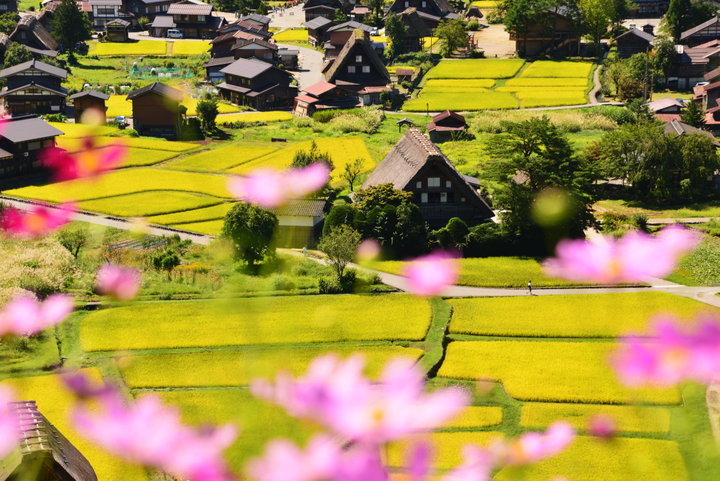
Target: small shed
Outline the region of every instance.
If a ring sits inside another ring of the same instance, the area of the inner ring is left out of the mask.
[[[106,38],[108,41],[115,42],[127,42],[129,39],[129,30],[131,23],[127,21],[122,19],[117,18],[110,21],[105,24]]]
[[[132,101],[133,123],[133,128],[141,135],[162,137],[170,139],[177,139],[179,134],[181,117],[180,112],[180,103],[184,96],[183,92],[160,82],[155,82],[127,94],[127,100]]]
[[[107,109],[105,103],[109,98],[110,96],[106,94],[92,90],[87,90],[72,95],[68,98],[74,102],[75,118],[76,123],[80,122],[85,111],[90,109],[105,113]]]
[[[278,219],[277,245],[281,247],[300,247],[313,246],[321,235],[325,208],[327,204],[327,200],[323,199],[302,199],[293,201],[289,204],[278,208],[275,212]]]
[[[429,133],[431,141],[436,142],[441,142],[450,140],[454,132],[458,132],[467,130],[467,124],[463,116],[453,111],[446,110],[434,116],[431,123],[427,124],[427,129]]]
[[[398,68],[395,72],[398,84],[407,81],[411,81],[414,74],[414,70],[409,68]]]

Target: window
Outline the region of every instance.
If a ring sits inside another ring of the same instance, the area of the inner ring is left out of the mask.
[[[428,203],[428,194],[426,193],[421,193],[421,203]]]
[[[424,0],[421,3],[421,7],[424,8],[428,7],[427,6],[427,2]]]
[[[407,8],[409,7],[409,1],[405,1],[404,3],[404,7]]]
[[[355,73],[356,71],[356,70],[355,66],[348,66],[348,73]]]
[[[446,188],[451,188],[451,184],[452,185],[450,180],[446,180],[445,185]]]
[[[355,59],[356,63],[361,63],[363,59],[362,55],[356,55]]]
[[[427,179],[428,185],[428,187],[440,187],[440,178],[436,177],[430,177]]]
[[[416,188],[422,188],[422,181],[417,181],[416,184]]]
[[[443,203],[447,203],[448,199],[448,197],[446,192],[442,192],[440,195],[440,202]]]
[[[365,73],[370,73],[370,66],[366,65],[363,65],[362,68],[362,72]]]
[[[461,199],[460,199],[462,203],[466,202],[466,198],[465,197],[461,197]]]
[[[28,150],[39,150],[41,147],[41,142],[30,142],[28,145]]]
[[[205,15],[198,15],[197,17],[197,21],[200,22],[205,22],[206,20],[206,19]]]

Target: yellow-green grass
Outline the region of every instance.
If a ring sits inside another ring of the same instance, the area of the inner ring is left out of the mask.
[[[171,225],[202,222],[223,219],[225,215],[232,207],[234,203],[223,203],[217,205],[174,213],[159,215],[148,218],[148,221],[158,224]]]
[[[104,213],[116,216],[131,217],[148,216],[200,208],[214,205],[221,201],[214,197],[203,196],[182,192],[174,192],[143,192],[115,197],[84,201],[78,204],[79,208],[87,211]]]
[[[148,393],[160,396],[167,403],[178,407],[184,422],[202,426],[209,423],[217,425],[228,423],[236,424],[240,428],[240,433],[233,445],[224,453],[232,469],[239,473],[250,458],[260,456],[270,440],[282,437],[302,444],[315,429],[311,424],[297,420],[286,414],[282,408],[254,397],[245,389],[205,389],[200,390],[166,391]]]
[[[279,43],[288,42],[295,42],[308,43],[308,33],[307,29],[303,28],[298,28],[296,29],[290,29],[274,34],[273,37],[274,40]]]
[[[549,89],[545,90],[539,89],[534,91],[524,90],[514,93],[520,100],[522,107],[526,108],[537,107],[557,106],[564,105],[583,105],[588,103],[589,101],[584,89],[571,90]]]
[[[531,401],[583,402],[600,403],[627,403],[636,401],[666,404],[681,402],[679,392],[676,388],[653,389],[630,389],[621,385],[609,363],[611,355],[618,345],[612,342],[514,341],[468,341],[449,343],[446,357],[439,371],[438,376],[461,379],[501,381],[508,395],[517,399]]]
[[[442,90],[443,89],[470,90],[481,88],[488,89],[493,87],[496,83],[494,79],[430,79],[424,84],[423,91],[434,89]]]
[[[466,258],[460,260],[460,276],[458,281],[459,285],[482,287],[526,287],[528,280],[532,280],[533,285],[537,287],[547,287],[577,285],[577,283],[554,278],[544,274],[541,264],[538,260],[531,258],[507,257],[490,257],[486,258]],[[400,275],[402,271],[403,261],[384,261],[372,263],[369,267],[382,271]]]
[[[210,42],[204,41],[197,41],[183,40],[181,41],[174,41],[168,42],[172,50],[172,55],[176,56],[189,55],[199,55],[209,51],[210,47]]]
[[[32,186],[5,191],[9,195],[52,202],[79,201],[130,194],[146,191],[177,191],[194,192],[219,197],[230,198],[227,188],[227,178],[218,175],[160,169],[149,167],[117,170],[106,174],[94,181],[81,179],[40,186]]]
[[[662,91],[664,92],[653,92],[652,97],[652,101],[668,98],[689,100],[693,98],[694,94],[690,92]]]
[[[475,6],[481,8],[495,8],[499,5],[500,1],[496,0],[476,0],[471,3],[472,6]]]
[[[331,138],[316,139],[316,143],[320,151],[325,151],[330,154],[334,167],[332,174],[333,179],[338,180],[344,171],[344,167],[359,158],[364,160],[363,170],[369,170],[373,165],[372,159],[363,139],[359,137],[339,137]],[[312,142],[308,140],[287,147],[278,151],[250,161],[229,170],[229,172],[236,174],[247,174],[260,167],[270,167],[278,169],[284,169],[290,166],[296,152],[309,149]]]
[[[186,223],[174,224],[173,227],[205,235],[216,236],[220,235],[223,225],[223,220],[211,220],[209,221]]]
[[[594,206],[595,210],[599,212],[612,212],[629,215],[640,213],[645,214],[651,217],[662,218],[674,218],[711,217],[720,217],[720,204],[716,201],[688,204],[682,207],[670,208],[660,208],[632,201],[616,200],[603,200],[597,202]]]
[[[516,75],[524,64],[524,61],[519,59],[468,59],[464,60],[441,60],[438,65],[430,70],[427,75],[428,79],[438,78],[447,79],[457,78],[478,79],[495,79],[510,78]],[[567,75],[573,77],[577,75]]]
[[[404,111],[417,112],[423,112],[427,109],[432,112],[442,111],[447,109],[464,111],[469,110],[504,109],[514,109],[520,106],[518,99],[514,97],[511,93],[490,91],[486,92],[480,92],[476,95],[468,95],[468,92],[457,92],[443,93],[437,92],[425,94],[421,92],[421,95],[406,102],[403,107]]]
[[[83,319],[81,330],[82,345],[87,351],[265,344],[309,343],[317,342],[389,340],[418,340],[424,338],[430,319],[430,308],[428,303],[406,295],[338,295],[334,296],[268,297],[218,301],[157,302],[103,310],[94,312]]]
[[[589,83],[587,78],[536,78],[518,77],[516,78],[508,79],[503,86],[508,87],[583,87],[583,88],[587,87]]]
[[[389,43],[390,41],[390,37],[384,36],[371,36],[370,38],[372,42],[385,43]],[[389,67],[388,70],[389,72]]]
[[[653,316],[662,313],[671,313],[688,320],[701,312],[720,314],[720,310],[694,300],[662,292],[635,292],[631,293],[621,293],[512,297],[448,299],[453,309],[450,331],[454,333],[500,336],[612,338],[630,333],[641,334],[646,331]]]
[[[462,447],[468,444],[485,446],[495,439],[503,438],[503,434],[499,432],[436,432],[431,434],[419,436],[415,439],[411,439],[409,442],[395,443],[388,446],[386,458],[388,466],[395,467],[406,467],[409,459],[409,448],[415,445],[417,441],[429,441],[433,449],[432,466],[438,469],[448,469],[456,467],[463,462],[462,453]]]
[[[221,172],[239,164],[242,164],[267,155],[277,151],[277,147],[268,143],[235,143],[188,156],[170,164],[168,167],[173,168],[190,170],[209,171]]]
[[[541,60],[531,63],[520,75],[520,77],[526,77],[549,78],[553,77],[562,78],[588,78],[593,68],[593,64],[588,62],[554,61]]]
[[[228,122],[242,122],[246,123],[253,122],[270,122],[291,120],[295,117],[291,113],[280,111],[269,111],[265,112],[250,112],[244,113],[223,115],[216,118],[216,122],[220,124]]]
[[[355,345],[336,347],[315,347],[268,349],[246,349],[242,350],[142,355],[122,357],[117,360],[125,382],[131,388],[145,388],[168,387],[176,388],[189,387],[245,386],[259,378],[271,379],[281,372],[288,372],[295,376],[303,374],[313,359],[324,354],[334,353],[344,358],[356,353],[362,353],[367,362],[368,376],[377,377],[386,363],[391,359],[402,356],[415,360],[419,358],[423,351],[415,348],[405,348],[397,346],[364,346]]]
[[[69,417],[70,412],[75,402],[74,398],[63,385],[59,376],[47,375],[21,378],[15,378],[2,381],[2,385],[9,385],[15,390],[18,399],[27,400],[35,400],[41,413],[86,457],[95,471],[99,480],[114,480],[147,481],[146,473],[140,468],[128,465],[108,454],[97,446],[78,434],[72,427]],[[99,374],[96,370],[86,369],[86,374],[99,378]]]
[[[458,416],[441,427],[445,429],[456,429],[475,428],[493,426],[502,423],[503,417],[503,412],[502,408],[494,406],[469,406],[462,411]]]
[[[153,165],[177,156],[179,153],[165,150],[156,150],[141,148],[135,148],[131,147],[127,149],[127,155],[121,165],[123,167],[132,167]],[[61,137],[58,142],[59,147],[72,151],[76,151],[81,147],[75,142],[71,142],[79,139],[66,139],[69,141],[64,141]]]
[[[438,41],[438,37],[424,37],[423,40],[423,48],[427,50],[430,49],[434,48],[434,47]]]
[[[610,405],[570,404],[552,403],[525,403],[521,408],[520,426],[532,429],[543,429],[560,420],[567,421],[575,428],[579,430],[587,429],[589,421],[596,415],[604,415],[609,417],[613,420],[618,431],[622,432],[667,433],[670,429],[671,414],[669,409],[657,407]]]
[[[106,102],[107,110],[106,115],[111,118],[119,116],[132,117],[132,102],[127,100],[125,95],[111,95],[109,99]],[[191,98],[186,95],[181,104],[188,108],[186,115],[191,116],[197,115],[197,108],[198,99]],[[241,110],[236,106],[224,103],[218,103],[218,109],[219,113],[233,113]]]
[[[405,65],[399,65],[395,64],[397,65],[388,66],[386,67],[389,73],[391,74],[395,74],[398,68],[399,69],[404,69],[411,70],[415,73],[417,71],[417,67]]]
[[[122,43],[108,42],[104,43],[94,42],[90,42],[90,54],[100,56],[162,56],[166,55],[167,49],[167,45],[165,41],[146,40],[141,40],[136,42]]]
[[[89,135],[98,135],[102,136],[107,135],[116,134],[120,132],[120,130],[114,127],[106,126],[91,126],[83,124],[54,122],[49,122],[50,125],[64,132],[66,134],[58,138],[59,141],[68,138],[72,138],[85,137]]]
[[[199,144],[184,142],[168,141],[164,139],[145,137],[121,137],[99,136],[93,139],[96,145],[102,145],[121,144],[129,146],[127,147],[176,152],[182,152],[199,147]],[[58,146],[71,151],[76,151],[83,148],[83,139],[76,137],[67,137],[63,136],[58,139]]]

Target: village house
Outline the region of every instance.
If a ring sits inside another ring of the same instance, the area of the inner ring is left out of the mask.
[[[0,0],[0,13],[17,12],[18,10],[17,4],[17,0]]]
[[[232,56],[226,57],[216,57],[211,59],[203,65],[206,71],[206,79],[210,81],[222,81],[224,78],[224,74],[220,71],[224,68],[233,63],[236,59]]]
[[[619,58],[628,58],[638,53],[646,53],[652,50],[653,46],[653,42],[655,38],[653,34],[654,28],[650,25],[646,25],[642,30],[634,28],[620,35],[616,39],[617,50]]]
[[[519,34],[513,31],[510,32],[510,40],[516,41],[516,50],[521,56],[532,57],[547,55],[577,55],[579,50],[580,38],[575,24],[566,7],[554,7],[545,14],[538,17],[536,23],[530,27],[527,34]]]
[[[37,56],[46,55],[44,56],[56,57],[58,53],[57,51],[59,46],[57,42],[41,23],[37,19],[34,15],[26,15],[22,17],[9,37],[12,42],[16,42],[26,46],[29,51]]]
[[[145,17],[153,21],[157,15],[161,15],[166,13],[170,6],[179,0],[124,0],[128,11],[134,14],[136,18]]]
[[[84,90],[86,91],[79,92],[70,96],[69,99],[73,101],[74,109],[74,116],[76,123],[80,123],[85,112],[89,110],[95,110],[99,112],[104,116],[107,109],[105,103],[110,97],[109,95],[92,90]]]
[[[411,82],[413,77],[415,73],[412,68],[397,68],[394,73],[397,83],[407,82]]]
[[[211,57],[223,57],[232,56],[232,48],[237,42],[242,40],[246,41],[254,39],[268,41],[270,37],[263,36],[259,34],[249,32],[242,30],[234,30],[229,32],[223,33],[214,38],[211,42]]]
[[[648,103],[648,108],[653,114],[655,118],[664,122],[668,122],[672,120],[680,120],[682,110],[685,106],[681,99],[665,98],[654,101]]]
[[[718,100],[720,97],[720,82],[716,82],[705,85],[695,86],[693,89],[694,94],[693,101],[703,108],[706,109],[712,108],[718,106]]]
[[[411,8],[416,10],[417,14],[421,18],[428,28],[433,29],[437,27],[441,20],[448,20],[460,17],[447,0],[395,0],[390,7],[388,11],[398,14]]]
[[[340,10],[348,15],[354,6],[355,1],[351,0],[307,0],[303,5],[303,9],[306,22],[321,16],[331,20],[335,19],[336,10]]]
[[[265,32],[269,32],[269,27],[271,20],[269,17],[255,13],[251,13],[253,14],[244,15],[240,17],[238,21],[255,25]]]
[[[717,16],[681,33],[680,38],[680,43],[689,47],[694,47],[711,41],[720,39],[720,17]]]
[[[682,90],[692,88],[699,82],[704,81],[705,75],[720,66],[720,41],[715,40],[691,48],[683,45],[676,45],[676,51],[677,53],[675,67],[671,77],[668,78],[669,87]]]
[[[370,34],[372,27],[353,21],[348,21],[333,26],[327,29],[328,39],[324,45],[326,59],[333,59],[337,57],[341,50],[356,31],[363,31],[363,37],[368,41],[370,40]]]
[[[359,22],[363,22],[370,13],[370,8],[366,6],[362,5],[355,5],[350,12],[350,17],[351,19]]]
[[[67,78],[67,71],[63,69],[35,60],[31,60],[0,71],[0,78],[5,79],[6,85],[0,92],[0,96],[6,109],[14,116],[33,114],[62,113],[67,95],[67,91],[60,83]]]
[[[12,118],[3,124],[3,129],[0,133],[0,178],[9,178],[43,171],[39,155],[44,149],[55,146],[55,137],[65,134],[38,117],[26,117],[24,118]]]
[[[217,35],[218,31],[226,22],[223,17],[212,15],[213,5],[198,2],[191,0],[182,0],[170,5],[167,11],[167,15],[159,15],[155,17],[150,29],[151,35],[155,37],[167,37],[167,31],[171,29],[179,29],[183,34],[184,38],[213,38]]]
[[[416,8],[408,8],[398,14],[398,17],[405,27],[405,34],[403,38],[403,52],[414,52],[423,50],[423,37],[433,37],[432,30],[422,18]]]
[[[245,39],[238,39],[231,49],[232,54],[235,59],[246,58],[254,58],[268,62],[275,63],[278,57],[278,48],[277,44],[256,38],[247,40]]]
[[[634,7],[631,13],[635,16],[641,18],[650,18],[659,17],[665,14],[669,6],[670,0],[633,0],[632,4]]]
[[[308,43],[313,47],[324,44],[329,37],[327,30],[335,24],[333,21],[322,16],[318,16],[309,21],[304,24],[308,33]]]
[[[109,21],[105,24],[106,40],[113,42],[127,42],[129,39],[129,29],[131,25],[129,21],[117,18]]]
[[[104,29],[106,24],[111,21],[117,19],[123,19],[131,22],[134,21],[134,15],[123,10],[123,5],[122,0],[89,0],[92,10],[89,16],[94,28],[100,30]]]
[[[240,20],[236,20],[232,22],[221,26],[218,31],[218,35],[222,35],[228,33],[238,31],[242,31],[250,33],[265,39],[271,38],[273,34],[263,27],[251,22]]]
[[[300,51],[292,48],[280,47],[277,53],[279,63],[281,64],[283,68],[292,70],[299,68],[299,59]]]
[[[296,248],[314,246],[321,235],[327,199],[300,199],[275,209],[274,213],[278,219],[278,228],[276,234],[277,247]]]
[[[464,117],[456,112],[446,110],[432,117],[432,122],[427,124],[427,130],[430,136],[430,140],[437,143],[452,140],[453,132],[462,132],[467,130],[468,126]]]
[[[664,134],[679,138],[680,136],[697,134],[702,135],[710,139],[716,148],[720,148],[720,141],[717,140],[711,132],[693,127],[677,120],[672,120],[664,124]]]
[[[4,480],[22,480],[28,478],[27,473],[33,473],[32,479],[51,481],[97,481],[98,479],[91,465],[78,449],[52,424],[46,418],[38,409],[35,401],[21,401],[12,403],[10,407],[16,412],[19,419],[21,438],[14,450],[3,460],[0,469]]]
[[[361,106],[362,104],[357,94],[341,88],[334,84],[322,81],[305,88],[302,93],[296,97],[293,109],[294,115],[311,117],[317,110],[336,109],[353,108]]]
[[[435,145],[416,128],[409,128],[401,139],[369,176],[362,187],[366,188],[383,184],[392,184],[394,188],[413,193],[413,201],[418,205],[425,220],[433,228],[444,227],[451,218],[458,217],[471,226],[487,221],[493,217],[493,212],[474,186],[470,186],[467,179],[456,170],[450,161],[439,148]]]
[[[181,119],[180,104],[183,98],[183,92],[179,90],[159,82],[155,82],[127,94],[127,100],[132,101],[132,108],[133,128],[141,135],[161,137],[175,139],[179,136]]]
[[[217,86],[220,92],[220,97],[235,104],[248,106],[258,110],[266,110],[278,108],[290,107],[297,94],[297,87],[289,85],[293,79],[292,74],[273,65],[273,64],[253,58],[249,59],[241,58],[219,71],[225,76],[225,81]]]

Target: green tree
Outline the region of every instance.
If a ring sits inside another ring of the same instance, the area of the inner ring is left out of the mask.
[[[55,11],[51,23],[53,37],[68,51],[68,62],[73,65],[76,61],[74,50],[77,43],[91,39],[92,25],[86,13],[82,12],[79,8],[75,0],[62,0],[60,4]]]
[[[391,183],[387,183],[368,187],[357,191],[354,198],[354,205],[361,211],[368,213],[373,209],[377,207],[381,208],[387,205],[398,206],[404,202],[412,202],[413,194],[408,192],[397,189]]]
[[[402,21],[394,12],[390,12],[385,20],[385,34],[389,39],[390,47],[388,51],[389,58],[393,59],[404,52],[406,28]]]
[[[434,30],[434,35],[440,42],[440,52],[443,57],[450,57],[455,51],[468,45],[468,41],[465,22],[461,19],[452,19],[450,20],[442,20]]]
[[[555,5],[554,0],[503,0],[498,7],[499,12],[504,19],[504,24],[507,31],[513,33],[517,38],[522,39],[522,47],[519,53],[523,57],[527,49],[527,40],[530,29],[538,23],[538,19],[545,18],[548,9]]]
[[[675,43],[672,39],[665,36],[657,36],[654,42],[653,55],[653,65],[656,71],[666,82],[676,64],[677,54]]]
[[[313,139],[309,150],[300,150],[295,153],[291,166],[295,168],[301,168],[318,162],[322,162],[328,165],[331,171],[335,168],[329,153],[325,151],[320,151],[316,143]]]
[[[354,227],[355,225],[358,212],[354,207],[348,204],[340,204],[332,207],[325,217],[323,227],[323,236],[327,235],[333,229],[341,225],[346,225]]]
[[[678,42],[680,39],[680,34],[682,33],[691,9],[691,0],[670,0],[668,9],[663,20],[665,27],[670,35]]]
[[[336,272],[338,284],[342,284],[345,270],[347,266],[354,258],[356,254],[357,248],[361,240],[361,234],[350,226],[346,225],[340,225],[332,230],[321,239],[318,248],[326,254]]]
[[[216,98],[206,99],[200,100],[197,104],[197,114],[200,120],[201,128],[204,132],[214,132],[216,129],[216,118],[218,114],[218,104]]]
[[[579,5],[582,15],[582,25],[584,30],[592,40],[594,46],[595,54],[598,58],[602,56],[602,48],[601,41],[611,26],[615,7],[614,0],[579,0]]]
[[[700,106],[694,101],[690,100],[681,115],[681,120],[682,122],[697,128],[702,128],[705,124],[705,109]]]
[[[385,4],[384,0],[367,0],[366,4],[370,9],[373,14],[378,17],[382,17],[383,13],[384,5]]]
[[[8,48],[5,54],[3,64],[5,69],[6,68],[26,62],[32,60],[33,56],[31,52],[23,45],[19,43],[12,42]]]
[[[340,23],[345,22],[349,20],[349,18],[342,9],[335,9],[334,16],[334,21],[338,23]]]
[[[356,158],[353,162],[346,164],[343,172],[342,177],[345,181],[347,181],[351,192],[354,191],[354,185],[357,178],[362,172],[363,167],[364,163],[364,159],[360,158]]]
[[[180,264],[181,260],[177,253],[172,249],[167,249],[152,256],[151,261],[155,270],[166,271],[169,279],[172,271],[172,270]]]
[[[629,15],[632,2],[629,0],[613,0],[612,18],[611,19],[612,23],[616,26],[620,25],[624,19],[626,19]]]
[[[6,13],[0,14],[0,33],[3,33],[7,35],[11,34],[15,28],[17,24],[17,20],[18,16],[16,12],[10,12]]]
[[[274,253],[273,239],[278,225],[278,219],[273,213],[256,206],[242,202],[235,204],[225,216],[221,236],[232,241],[236,257],[252,265],[261,260],[267,255]]]
[[[638,124],[650,121],[654,119],[652,111],[649,108],[647,103],[641,99],[634,99],[626,105],[627,110],[631,113],[634,123]]]
[[[56,237],[59,243],[64,247],[76,258],[78,257],[80,250],[88,243],[88,233],[87,229],[81,228],[65,228],[57,233]]]

